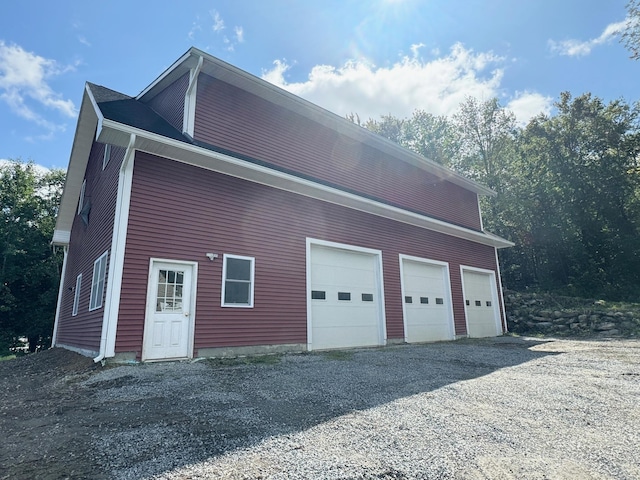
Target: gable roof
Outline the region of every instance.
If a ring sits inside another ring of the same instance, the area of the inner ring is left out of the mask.
[[[70,161],[53,239],[54,244],[68,245],[78,199],[93,141],[133,148],[205,168],[361,210],[500,248],[514,244],[500,237],[458,226],[372,198],[306,177],[297,172],[286,171],[194,140],[173,126],[150,107],[147,103],[165,88],[197,65],[201,66],[202,72],[228,82],[296,112],[397,158],[424,169],[443,179],[479,194],[495,194],[491,190],[444,167],[420,156],[351,122],[230,65],[197,49],[192,48],[135,98],[92,83],[86,84],[73,143]]]
[[[199,49],[192,47],[135,98],[147,103],[167,87],[198,64],[202,57],[203,61],[200,72],[233,85],[277,105],[299,114],[355,140],[371,146],[403,161],[428,171],[438,177],[481,195],[495,196],[495,192],[487,187],[401,146],[394,142],[281,88],[217,58]]]

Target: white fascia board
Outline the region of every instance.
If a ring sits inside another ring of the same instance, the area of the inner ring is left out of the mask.
[[[114,140],[132,134],[136,135],[135,149],[145,152],[220,173],[324,201],[356,210],[482,244],[500,248],[514,246],[512,242],[497,236],[455,225],[423,215],[392,206],[351,193],[227,155],[190,144],[171,139],[146,131],[105,119],[99,141],[103,141],[102,136]]]
[[[65,245],[69,243],[71,228],[75,217],[78,200],[96,130],[100,128],[102,121],[102,116],[90,91],[89,87],[85,84],[85,91],[83,97],[75,133],[62,196],[58,213],[52,241],[53,245]]]
[[[186,71],[193,67],[192,63],[197,62],[197,58],[189,62],[190,59],[198,56],[198,49],[191,48],[170,66],[155,80],[141,92],[136,96],[136,100],[142,100],[146,102],[150,101],[156,94],[161,92],[165,86],[173,82]]]

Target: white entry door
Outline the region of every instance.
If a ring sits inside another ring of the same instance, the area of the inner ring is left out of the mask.
[[[448,265],[445,263],[432,261],[401,255],[402,286],[405,339],[407,343],[450,340],[454,339],[453,313],[449,281]]]
[[[193,331],[193,294],[195,290],[194,281],[194,264],[187,263],[152,260],[150,270],[142,360],[165,360],[187,358],[192,355]]]

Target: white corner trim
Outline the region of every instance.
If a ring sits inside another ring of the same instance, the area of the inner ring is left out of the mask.
[[[499,290],[499,294],[501,302],[500,303],[502,315],[501,326],[504,333],[508,333],[508,326],[506,312],[504,295],[500,265],[498,255],[497,248],[494,248],[495,253],[495,257],[497,272],[497,281]]]
[[[484,231],[484,227],[482,211],[481,206],[480,197],[481,196],[476,194],[478,208],[478,212],[480,223],[480,230],[483,231]]]
[[[135,154],[135,147],[136,135],[131,135],[129,145],[125,153],[119,174],[118,188],[115,211],[111,247],[111,252],[104,313],[99,355],[93,360],[97,362],[107,357],[113,357],[115,353],[115,345],[124,262],[124,254],[126,242]]]
[[[204,58],[200,56],[196,67],[190,70],[190,75],[189,84],[185,94],[184,103],[183,132],[192,137],[194,136],[196,106],[197,86],[198,77],[203,64]]]
[[[68,245],[63,245],[63,261],[60,280],[59,287],[55,317],[54,326],[52,336],[52,347],[56,346],[57,331],[58,329],[61,306],[65,282],[64,282],[66,274],[68,253]]]

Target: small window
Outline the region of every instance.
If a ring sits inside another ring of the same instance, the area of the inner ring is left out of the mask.
[[[103,162],[102,166],[103,170],[104,170],[108,163],[110,159],[111,151],[111,146],[110,144],[106,144],[104,149]]]
[[[466,306],[470,306],[470,301],[469,300],[465,300],[465,302]]]
[[[362,293],[362,297],[361,297],[363,302],[372,302],[373,300],[373,294],[367,293]]]
[[[325,300],[326,298],[326,292],[324,291],[313,290],[311,293],[311,298],[317,300]]]
[[[254,269],[255,259],[252,257],[247,257],[225,254],[223,261],[222,306],[231,307],[253,307],[254,291]]]
[[[486,305],[487,307],[491,307],[492,306],[492,302],[490,301],[486,301]]]
[[[483,303],[479,300],[476,300],[475,302],[475,306],[481,306],[482,304]]]
[[[82,184],[79,198],[78,207],[78,212],[77,210],[78,215],[82,212],[84,205],[84,201],[86,185],[86,179],[84,179]]]
[[[106,252],[98,258],[94,263],[94,267],[92,280],[91,293],[89,308],[90,311],[102,307],[105,287],[106,269],[108,251]]]
[[[428,297],[420,297],[420,303],[423,304],[428,304],[429,302],[429,301]]]
[[[444,303],[444,302],[443,298],[436,298],[436,304],[439,305],[443,305]]]
[[[338,300],[343,301],[350,301],[351,299],[351,293],[349,292],[338,292]]]
[[[76,283],[74,293],[74,298],[72,310],[72,316],[76,316],[78,313],[79,302],[81,289],[82,278],[82,274],[77,275]]]
[[[405,296],[405,303],[410,304],[412,303],[412,297],[410,296]]]

